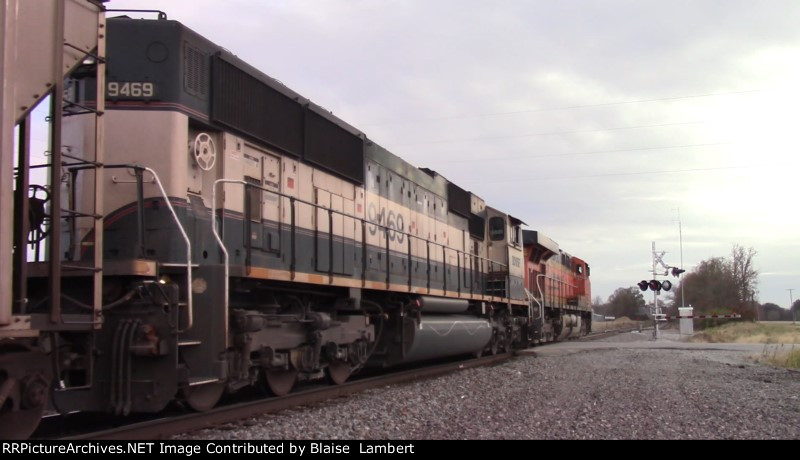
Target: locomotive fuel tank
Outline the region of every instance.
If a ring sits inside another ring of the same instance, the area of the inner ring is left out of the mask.
[[[404,341],[403,358],[401,362],[406,363],[448,356],[476,353],[485,348],[488,344],[492,336],[492,328],[489,321],[472,316],[460,315],[430,315],[419,319],[407,317],[404,326]]]

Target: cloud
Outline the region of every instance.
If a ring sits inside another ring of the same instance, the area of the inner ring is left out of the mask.
[[[800,3],[793,0],[682,0],[646,3],[639,0],[555,1],[402,0],[148,1],[160,9],[366,132],[368,136],[418,166],[429,166],[558,241],[564,249],[592,263],[596,294],[606,297],[617,287],[632,285],[646,275],[652,241],[669,250],[672,264],[678,261],[677,207],[683,222],[684,264],[689,267],[713,255],[727,255],[733,242],[758,249],[757,265],[771,274],[800,256],[795,234],[799,224],[794,177],[800,163],[794,131],[800,94],[795,87],[800,78]],[[785,287],[800,287],[796,275],[773,275],[761,291],[761,300],[784,304]],[[141,1],[111,0],[109,8],[142,7]]]

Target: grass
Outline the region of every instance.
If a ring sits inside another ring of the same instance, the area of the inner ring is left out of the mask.
[[[800,344],[800,324],[774,324],[766,322],[747,322],[740,321],[728,323],[717,327],[708,328],[692,337],[691,342],[729,343]]]
[[[800,324],[778,324],[761,322],[757,323],[751,322],[732,322],[717,327],[709,328],[691,338],[691,342],[732,343],[764,343],[764,348],[760,356],[755,358],[755,362],[763,362],[781,367],[800,369]]]
[[[605,332],[605,331],[623,328],[631,328],[635,327],[640,324],[645,324],[644,322],[632,320],[626,317],[621,317],[611,321],[592,321],[592,331],[595,332]]]
[[[800,369],[800,348],[795,348],[795,344],[792,344],[790,349],[786,350],[787,345],[784,344],[774,345],[765,344],[764,349],[759,357],[753,357],[755,362],[762,362],[774,365],[780,367]]]
[[[785,367],[800,369],[800,349],[791,351],[787,355],[784,364]]]

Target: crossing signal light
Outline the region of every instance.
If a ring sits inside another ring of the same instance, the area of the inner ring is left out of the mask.
[[[672,267],[671,271],[672,275],[672,276],[679,277],[680,275],[681,274],[685,272],[685,270],[677,268],[678,267]]]
[[[645,281],[647,280],[643,280],[636,284],[642,291],[647,291],[648,289],[658,292],[662,290],[668,291],[672,288],[672,283],[667,280],[661,282],[657,280]]]

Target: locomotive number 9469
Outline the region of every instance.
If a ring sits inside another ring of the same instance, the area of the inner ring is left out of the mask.
[[[107,97],[112,98],[118,98],[122,97],[133,98],[149,98],[155,96],[155,84],[151,82],[119,82],[113,81],[107,83]]]

